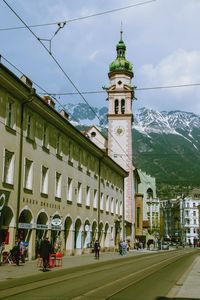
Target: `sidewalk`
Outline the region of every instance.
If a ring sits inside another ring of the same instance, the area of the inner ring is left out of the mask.
[[[24,264],[22,264],[19,266],[7,264],[2,264],[0,267],[0,283],[4,281],[7,281],[13,279],[20,278],[32,275],[39,274],[41,269],[42,271],[42,267],[38,267],[37,264],[37,260],[31,260],[33,261],[28,261]],[[77,256],[64,256],[62,260],[62,267],[57,267],[51,268],[51,272],[55,272],[61,269],[61,268],[64,269],[76,267],[80,266],[93,264],[97,262],[97,261],[94,257],[94,256],[93,252],[89,254],[85,254]],[[100,261],[103,262],[116,259],[122,259],[124,258],[118,254],[120,253],[116,252],[104,252],[100,253]],[[125,257],[127,257],[149,253],[149,251],[145,249],[141,250],[137,251],[138,250],[129,251]]]
[[[168,295],[168,299],[193,299],[200,299],[200,256],[198,256],[194,261],[190,267],[180,279],[176,284],[177,285],[173,288],[172,288]]]

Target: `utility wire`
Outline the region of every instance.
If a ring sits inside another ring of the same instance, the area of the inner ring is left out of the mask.
[[[58,104],[61,107],[65,110],[66,110],[64,105],[61,104],[63,103],[60,103],[58,99],[54,96],[53,96],[49,93],[43,88],[35,82],[36,81],[31,80],[35,86],[39,88],[40,90],[44,92],[43,95],[47,95],[52,97]],[[15,69],[21,74],[24,75],[24,73],[12,63],[2,55],[0,55],[1,58],[3,59],[10,65]],[[68,112],[67,113],[71,118],[73,120],[78,123],[80,122],[73,116],[73,115]]]
[[[139,88],[135,87],[134,86],[135,90],[136,91],[155,90],[162,89],[180,88],[187,87],[200,86],[200,83],[187,83],[189,84],[172,85],[164,86],[147,87],[143,87]],[[52,93],[49,95],[59,96],[72,95],[76,95],[79,93],[75,92],[65,92],[61,93]],[[81,91],[82,94],[93,94],[108,93],[105,91],[100,90],[98,91]]]
[[[83,95],[81,93],[77,87],[72,80],[65,71],[61,65],[52,53],[44,44],[38,37],[28,26],[25,22],[16,12],[7,2],[8,1],[4,0],[3,1],[7,6],[15,15],[24,25],[32,34],[38,41],[48,53],[52,58],[53,60],[62,72],[66,78],[71,84],[80,96],[100,121],[100,119],[98,115],[97,115],[95,111],[90,105]],[[111,135],[118,145],[126,155],[128,159],[132,161],[132,158],[129,158],[128,154],[127,154],[118,142],[113,136],[110,132],[110,136]],[[129,169],[129,164],[122,158]]]
[[[1,58],[3,59],[15,69],[21,74],[24,75],[24,73],[12,63],[2,55],[0,55]],[[178,155],[179,154],[161,153],[155,153],[155,155],[166,156]],[[36,83],[37,82],[32,81],[36,87],[37,86],[40,89],[44,91],[47,95],[50,95],[46,90]],[[146,183],[149,183],[151,186],[151,183],[145,175],[143,171],[142,170],[142,174],[146,179]],[[163,182],[169,183],[169,180],[165,180],[159,181],[161,180],[156,180],[157,183],[165,183]],[[184,180],[178,180],[172,181],[176,183],[183,182],[188,182],[188,179],[187,181],[183,179]],[[147,154],[150,155],[150,153],[137,153],[135,152],[136,155],[141,154],[139,155],[143,155]],[[53,99],[60,105],[62,106],[62,104],[54,97]],[[50,152],[51,155],[55,157],[56,157],[54,153],[52,152]],[[193,154],[185,153],[184,155],[189,156]],[[42,148],[42,146],[41,145],[37,143],[37,147],[38,146]],[[75,119],[74,120],[78,123],[78,122],[72,115],[71,117]],[[63,158],[63,162],[67,164],[67,160],[66,162]],[[4,122],[0,121],[3,125],[5,125]],[[21,134],[17,131],[16,129],[16,133],[19,134]],[[98,142],[103,144],[99,139]],[[117,153],[115,153],[111,150],[115,155]],[[22,136],[25,138],[25,135]],[[69,112],[68,114],[70,115]],[[74,165],[73,167],[75,168]],[[193,182],[192,180],[191,183]],[[120,155],[122,155],[121,153]]]
[[[60,107],[61,107],[66,111],[65,105],[62,105],[57,98],[51,96],[44,88],[39,85],[34,81],[32,81],[34,85],[44,92],[44,94],[50,96],[57,102]],[[0,55],[0,58],[4,60],[15,69],[21,74],[24,75],[24,73],[12,63],[2,55]],[[71,118],[71,120],[73,120],[81,126],[83,124],[80,124],[79,120],[75,119],[75,117],[67,111],[67,113]],[[116,154],[112,149],[108,148],[106,149],[110,150],[113,154]],[[103,147],[104,145],[104,143],[99,140],[96,140],[101,144],[102,144]]]
[[[69,23],[86,19],[99,16],[116,12],[123,10],[129,9],[134,7],[143,5],[151,3],[156,1],[158,0],[153,0],[149,1],[141,2],[127,6],[114,9],[101,12],[93,14],[87,16],[79,17],[76,18],[63,21],[54,22],[50,23],[37,24],[33,25],[29,25],[29,28],[40,27],[50,26],[55,25],[62,24],[66,23],[65,24]],[[0,31],[4,31],[21,29],[25,29],[27,27],[25,26],[18,26],[16,27],[0,28]],[[4,0],[2,1],[6,2]]]

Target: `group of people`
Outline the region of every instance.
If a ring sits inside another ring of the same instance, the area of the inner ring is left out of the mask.
[[[10,258],[11,258],[13,262],[15,262],[18,267],[21,260],[22,263],[25,263],[25,259],[27,252],[26,246],[24,241],[22,239],[18,238],[16,242],[14,247],[11,249],[10,254]]]

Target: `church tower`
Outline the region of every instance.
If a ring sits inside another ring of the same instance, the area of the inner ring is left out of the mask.
[[[127,238],[134,239],[135,208],[133,171],[134,169],[132,162],[132,125],[133,119],[132,104],[132,100],[134,97],[134,90],[130,80],[133,78],[133,71],[132,64],[126,60],[125,53],[126,55],[126,46],[122,39],[122,30],[120,36],[120,40],[116,46],[117,56],[115,60],[110,64],[108,76],[110,80],[110,84],[107,89],[108,97],[108,155],[114,160],[123,168],[129,172],[129,176],[125,179],[124,186],[124,200],[125,198],[124,209],[125,233]]]

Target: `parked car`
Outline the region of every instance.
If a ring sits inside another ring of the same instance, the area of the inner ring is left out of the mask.
[[[165,241],[161,243],[161,246],[162,250],[169,250],[169,246],[168,242],[165,242]]]
[[[169,250],[169,243],[165,241],[159,241],[158,245],[158,249],[161,250]]]

